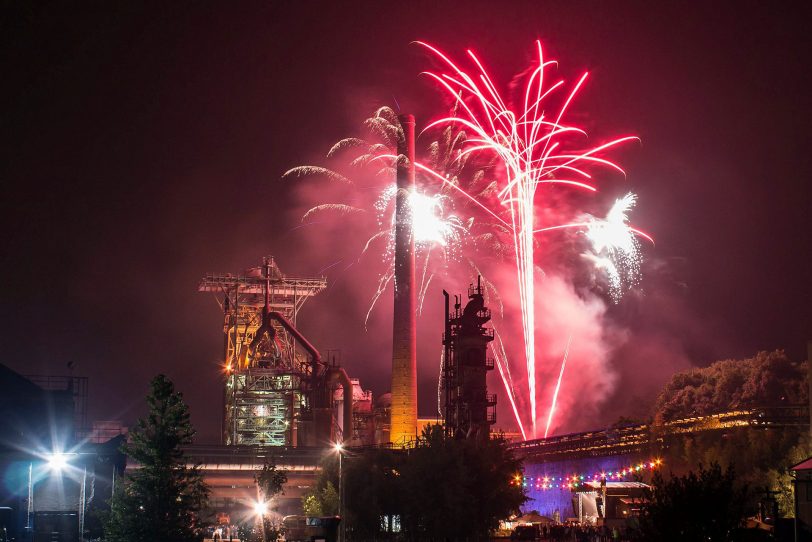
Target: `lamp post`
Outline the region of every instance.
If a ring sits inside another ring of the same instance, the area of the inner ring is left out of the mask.
[[[343,485],[342,457],[344,449],[342,442],[336,442],[334,445],[334,449],[338,455],[339,467],[338,493],[339,495],[339,515],[340,519],[339,528],[339,542],[344,542],[344,531],[345,519],[343,513]]]

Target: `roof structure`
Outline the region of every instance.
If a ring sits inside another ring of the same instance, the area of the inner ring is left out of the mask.
[[[790,466],[790,470],[797,471],[808,470],[812,470],[812,457],[810,457],[798,464],[791,467]]]
[[[645,489],[651,487],[644,483],[632,481],[607,481],[605,485],[607,489]],[[599,489],[602,487],[600,481],[590,481],[583,484],[592,489]]]

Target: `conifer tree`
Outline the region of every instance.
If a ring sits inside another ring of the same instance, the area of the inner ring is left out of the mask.
[[[199,514],[206,504],[209,491],[198,466],[187,467],[181,446],[190,444],[195,432],[190,422],[189,410],[180,393],[175,391],[172,383],[164,374],[153,378],[147,400],[149,411],[146,417],[141,419],[130,433],[128,441],[122,448],[129,460],[139,466],[128,472],[116,489],[111,502],[111,509],[105,530],[106,540],[112,542],[131,542],[148,540],[152,542],[189,542],[203,539],[203,526]]]

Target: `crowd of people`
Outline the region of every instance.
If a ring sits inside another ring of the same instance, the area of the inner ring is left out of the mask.
[[[538,540],[554,542],[624,542],[628,540],[625,529],[617,527],[597,526],[563,523],[565,524],[547,524],[538,526]]]

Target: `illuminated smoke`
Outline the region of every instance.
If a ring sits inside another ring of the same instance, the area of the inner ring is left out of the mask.
[[[538,247],[556,242],[556,232],[575,232],[590,244],[582,255],[605,279],[614,302],[640,279],[640,247],[637,237],[651,238],[629,225],[628,213],[637,201],[633,193],[618,199],[603,219],[557,208],[563,189],[596,193],[595,168],[624,173],[619,166],[605,157],[608,151],[637,137],[627,136],[583,148],[587,133],[563,120],[588,75],[584,74],[566,93],[564,81],[551,81],[556,62],[544,59],[541,44],[537,43],[537,60],[525,77],[525,85],[515,101],[503,97],[474,53],[467,51],[475,69],[467,73],[435,47],[421,43],[447,67],[447,73],[427,73],[455,102],[451,114],[428,125],[425,134],[435,127],[443,129],[417,164],[418,189],[408,197],[412,207],[420,310],[433,277],[483,274],[487,302],[504,302],[498,290],[505,287],[510,299],[503,308],[519,314],[525,375],[511,375],[511,359],[500,338],[511,328],[509,318],[493,322],[499,339],[490,345],[518,427],[526,439],[540,436],[538,404],[543,393],[551,398],[544,435],[556,427],[555,416],[572,406],[566,395],[559,396],[566,367],[575,372],[566,382],[592,390],[591,398],[600,399],[614,380],[611,372],[602,369],[608,354],[602,335],[602,305],[598,298],[583,300],[572,289],[572,277],[545,274],[547,252]],[[309,208],[302,219],[314,225],[322,212],[341,220],[375,220],[361,253],[379,253],[384,266],[367,313],[367,321],[376,302],[392,282],[393,248],[394,167],[398,158],[393,152],[402,133],[393,110],[381,107],[365,124],[368,138],[344,138],[329,150],[328,159],[350,154],[347,171],[308,166],[291,169],[285,178],[323,177],[344,194],[343,201],[323,203]],[[563,347],[562,329],[572,330],[575,351]],[[586,367],[602,374],[594,383],[581,381]],[[559,358],[566,352],[560,367],[547,362]],[[559,321],[562,314],[568,315],[568,323]]]

